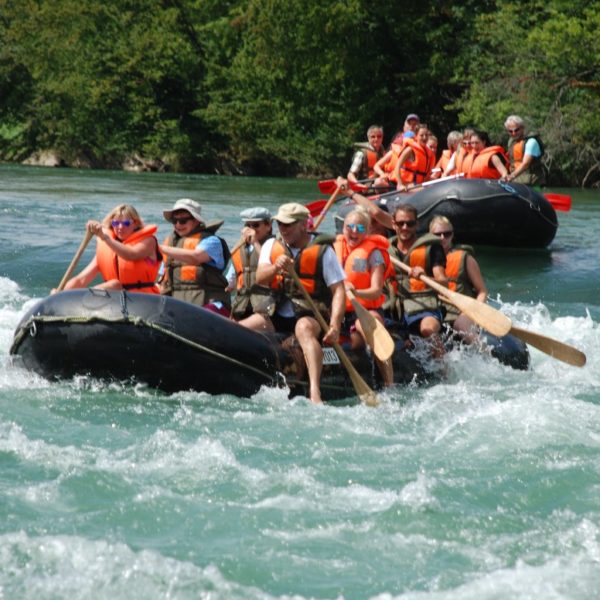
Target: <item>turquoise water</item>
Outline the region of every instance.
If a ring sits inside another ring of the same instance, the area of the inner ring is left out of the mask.
[[[180,196],[200,199],[206,219],[225,218],[224,237],[234,244],[239,233],[239,210],[259,203],[273,209],[283,201],[307,202],[320,197],[313,181],[56,170],[2,166],[0,174],[0,598],[346,598],[411,599],[596,598],[600,587],[600,240],[600,194],[570,190],[574,209],[560,214],[558,236],[547,251],[478,250],[478,257],[493,297],[515,323],[579,347],[589,358],[583,370],[568,366],[532,349],[532,369],[518,373],[489,359],[457,351],[448,355],[448,380],[430,387],[394,389],[376,410],[361,406],[317,408],[301,398],[289,401],[282,390],[264,389],[249,399],[187,392],[168,396],[142,386],[122,386],[85,378],[54,384],[11,366],[7,356],[13,332],[24,309],[58,283],[82,239],[86,219],[101,217],[118,202],[134,202],[147,222],[159,222],[161,236],[169,231],[160,213]]]

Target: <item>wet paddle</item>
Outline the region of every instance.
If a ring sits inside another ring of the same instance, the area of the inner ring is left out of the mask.
[[[586,355],[575,347],[569,345],[544,335],[514,326],[511,327],[510,333],[521,339],[528,344],[551,356],[556,359],[571,365],[579,367],[583,367],[586,363]]]
[[[347,290],[346,293],[350,299],[369,345],[379,360],[386,361],[392,356],[395,348],[395,344],[393,339],[381,321],[376,318],[364,307],[360,303],[352,290]]]
[[[369,406],[376,406],[380,403],[375,393],[362,378],[340,345],[334,342],[333,347],[343,365],[346,369],[351,380],[354,388],[361,402]],[[303,295],[311,309],[315,318],[319,324],[323,332],[327,332],[329,328],[325,320],[319,311],[312,298],[304,287],[296,272],[292,268],[289,272],[299,290]]]
[[[448,302],[456,307],[473,321],[481,327],[494,335],[502,337],[510,332],[512,325],[511,320],[504,314],[490,306],[475,299],[451,290],[443,286],[434,280],[422,274],[419,278],[430,287],[439,293],[443,300]],[[412,268],[393,257],[390,257],[391,262],[409,274]]]
[[[324,219],[327,213],[336,200],[341,191],[341,188],[337,187],[323,208],[318,216],[315,220],[313,227],[313,231],[316,231]]]
[[[93,236],[93,233],[87,230],[86,231],[85,235],[78,249],[65,273],[56,290],[58,292],[63,290],[67,282],[70,278],[78,263],[82,255],[90,241]]]
[[[571,200],[571,196],[562,194],[552,193],[545,193],[544,196],[549,202],[555,210],[564,211],[570,211],[572,202]]]

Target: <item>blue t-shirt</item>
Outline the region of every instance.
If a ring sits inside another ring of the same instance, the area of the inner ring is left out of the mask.
[[[530,138],[526,140],[524,151],[524,155],[530,155],[535,158],[539,158],[542,154],[540,146],[538,142],[535,138]]]
[[[215,267],[222,271],[225,267],[222,244],[219,238],[215,235],[202,239],[198,246],[198,249],[206,252],[210,257],[212,259],[204,264]]]

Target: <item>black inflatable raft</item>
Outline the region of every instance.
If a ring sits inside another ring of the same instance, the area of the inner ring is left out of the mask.
[[[554,238],[558,227],[556,212],[551,204],[542,194],[523,184],[508,183],[487,179],[461,179],[443,181],[430,185],[415,193],[397,193],[387,194],[378,201],[391,212],[397,204],[408,202],[416,207],[419,217],[419,233],[426,233],[430,220],[436,215],[443,215],[450,219],[454,227],[456,240],[463,244],[531,248],[543,248],[549,245]],[[336,219],[336,228],[340,231],[345,216],[356,204],[347,202],[341,206]]]
[[[15,365],[35,372],[49,379],[71,378],[76,375],[87,375],[104,379],[141,382],[169,393],[188,390],[249,397],[263,386],[288,387],[291,395],[307,395],[307,385],[302,355],[297,347],[281,345],[278,340],[244,328],[236,323],[202,308],[164,296],[122,292],[110,292],[90,289],[62,292],[41,300],[24,315],[16,330],[10,351]],[[346,371],[328,348],[321,383],[322,396],[326,401],[354,397],[355,393]],[[399,340],[393,357],[395,381],[400,384],[426,381],[430,376],[426,368],[404,348],[404,340]],[[518,339],[509,336],[492,342],[492,352],[499,360],[516,368],[527,369],[529,358],[526,347]],[[377,388],[380,384],[378,372],[368,354],[362,351],[348,354],[357,370],[371,387]]]

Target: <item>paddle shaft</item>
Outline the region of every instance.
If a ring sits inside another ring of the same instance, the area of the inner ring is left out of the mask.
[[[341,189],[340,187],[336,187],[335,191],[333,193],[322,210],[320,214],[315,221],[313,225],[313,230],[316,231],[322,222],[330,208],[335,202],[337,198],[340,193]]]
[[[78,263],[82,255],[90,241],[93,236],[93,233],[87,230],[86,231],[85,235],[78,249],[65,273],[56,290],[61,291],[63,290],[67,282],[70,278]]]
[[[350,377],[356,392],[362,402],[371,406],[376,406],[379,402],[375,393],[361,377],[342,348],[338,343],[333,343],[332,345],[340,360],[346,369]],[[304,287],[300,279],[293,268],[289,272],[297,287],[301,292],[308,304],[314,316],[325,334],[329,330],[329,326],[321,314],[307,290]]]
[[[481,327],[494,335],[501,337],[509,333],[512,323],[508,317],[499,311],[488,305],[470,297],[451,290],[440,284],[434,280],[423,274],[418,277],[427,285],[439,293],[443,299],[456,307],[473,321]],[[411,273],[411,268],[394,257],[389,257],[393,264],[409,274]]]
[[[533,346],[556,359],[571,365],[579,367],[583,367],[586,363],[586,355],[574,347],[554,339],[513,325],[511,328],[511,333],[522,340],[526,343]]]

